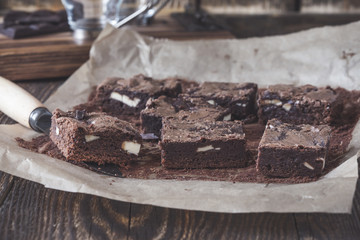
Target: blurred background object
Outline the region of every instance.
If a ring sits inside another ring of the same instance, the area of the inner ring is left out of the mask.
[[[291,33],[315,27],[341,25],[360,20],[360,0],[169,0],[165,7],[157,14],[154,21],[145,21],[148,25],[141,21],[134,21],[132,29],[142,34],[158,38],[164,38],[182,40],[198,39],[243,38],[271,36]],[[92,41],[77,43],[70,32],[56,33],[31,38],[12,40],[0,35],[0,75],[13,80],[50,78],[68,76],[87,60]],[[0,22],[3,15],[11,10],[24,10],[29,12],[41,9],[59,10],[64,9],[61,0],[0,0]],[[123,0],[126,11],[131,9],[131,5],[137,0]]]
[[[61,0],[1,0],[0,3],[0,9],[4,12],[9,9],[13,10],[24,11],[33,11],[41,9],[46,9],[55,11],[63,9],[63,4],[62,6]]]
[[[304,13],[360,13],[360,0],[171,0],[161,12],[164,15],[175,12],[180,12],[189,6],[195,6],[199,5],[204,10],[212,14],[276,14],[292,11]],[[0,8],[3,13],[6,9],[31,11],[41,9],[57,10],[64,9],[60,0],[0,0]],[[131,5],[132,0],[124,0],[124,3]]]

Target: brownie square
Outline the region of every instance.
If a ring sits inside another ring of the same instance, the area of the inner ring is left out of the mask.
[[[149,99],[144,110],[140,113],[141,129],[143,133],[153,133],[160,138],[161,133],[162,123],[162,119],[165,117],[170,117],[181,119],[185,119],[195,121],[205,121],[203,120],[216,121],[231,120],[231,115],[230,111],[219,106],[215,106],[206,102],[200,102],[196,99],[197,103],[193,102],[188,99],[186,101],[182,98],[169,98],[161,95],[158,99]]]
[[[239,120],[250,119],[254,119],[254,115],[256,115],[256,101],[257,85],[254,83],[239,83],[217,82],[202,82],[199,87],[192,90],[187,93],[194,98],[201,98],[211,104],[216,105],[214,104],[230,109],[234,119]],[[251,117],[248,116],[252,115]]]
[[[295,125],[287,123],[283,123],[278,120],[274,119],[268,121],[263,135],[259,145],[258,158],[256,168],[262,174],[269,177],[281,177],[285,178],[292,177],[313,177],[320,176],[325,167],[330,136],[330,127],[326,125],[316,125],[316,126],[304,124],[299,125]]]
[[[182,120],[174,118],[165,118],[163,121],[162,138],[160,143],[161,155],[162,159],[161,162],[163,167],[168,168],[183,168],[187,169],[198,168],[220,168],[245,167],[247,163],[246,160],[245,143],[246,145],[245,135],[243,131],[242,122],[237,121],[231,122],[196,121]]]
[[[107,79],[97,87],[95,97],[92,99],[101,106],[103,111],[115,116],[123,114],[133,114],[138,115],[142,109],[144,109],[149,98],[156,98],[162,95],[172,97],[176,97],[182,90],[182,80],[174,78],[170,78],[161,80],[157,80],[143,75],[137,75],[129,79],[117,78],[109,78]]]
[[[50,138],[60,150],[66,159],[80,162],[82,161],[95,162],[99,164],[112,163],[121,165],[136,159],[140,151],[142,139],[137,130],[129,123],[108,115],[101,113],[88,113],[84,111],[73,111],[65,112],[57,109],[53,112],[52,123],[50,134]]]
[[[258,107],[259,105],[258,115],[261,123],[265,123],[270,119],[276,118],[284,122],[296,124],[329,124],[342,109],[342,105],[335,90],[328,88],[320,88],[310,85],[306,85],[299,87],[297,87],[290,85],[279,84],[270,86],[268,88],[259,90],[258,99]]]

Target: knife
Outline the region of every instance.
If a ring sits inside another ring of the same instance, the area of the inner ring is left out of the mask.
[[[0,76],[0,111],[19,123],[24,126],[32,129],[38,132],[43,133],[49,135],[51,124],[51,112],[37,99],[28,92],[13,82],[4,78]]]

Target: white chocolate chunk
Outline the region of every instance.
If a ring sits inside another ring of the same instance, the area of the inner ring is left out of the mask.
[[[122,95],[116,92],[112,92],[110,96],[110,98],[121,102],[129,106],[130,107],[136,107],[139,103],[141,100],[138,98],[131,99],[127,96],[126,95]]]
[[[272,104],[277,106],[281,106],[282,104],[282,102],[281,101],[277,99],[272,99],[274,100],[266,100],[264,101],[266,105],[267,104]]]
[[[216,105],[215,104],[214,100],[208,100],[207,102],[212,105]]]
[[[59,135],[60,131],[58,127],[56,125],[55,131],[56,135]]]
[[[229,115],[224,116],[223,121],[230,121],[231,119],[231,114],[227,114]]]
[[[207,145],[209,146],[199,147],[197,150],[197,152],[203,152],[208,151],[213,149],[215,148],[211,145]]]
[[[125,151],[131,154],[138,155],[140,151],[141,146],[142,145],[136,142],[128,141],[124,141],[122,144],[121,148]]]
[[[322,163],[322,171],[325,167],[325,159],[323,158],[317,158],[316,161],[322,161],[323,165]]]
[[[317,128],[313,126],[311,126],[311,132],[318,132],[321,131]]]
[[[197,150],[197,152],[205,152],[211,150],[220,150],[220,148],[215,148],[211,145],[207,145],[209,146],[199,147]]]
[[[96,140],[100,138],[99,136],[91,135],[85,135],[85,140],[86,142],[90,142]]]
[[[286,110],[286,111],[290,111],[291,107],[292,107],[291,104],[287,103],[283,105],[282,108]]]
[[[303,165],[309,169],[312,170],[314,170],[314,167],[309,164],[308,162],[304,162]]]
[[[236,105],[242,107],[246,107],[248,105],[245,103],[236,103]]]

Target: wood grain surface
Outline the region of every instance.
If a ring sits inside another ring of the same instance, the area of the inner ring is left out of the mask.
[[[0,239],[111,239],[251,239],[359,239],[360,233],[360,187],[358,183],[351,214],[327,214],[321,213],[311,214],[303,213],[299,214],[287,213],[279,214],[269,213],[227,214],[173,209],[115,201],[85,194],[71,193],[48,189],[40,184],[32,182],[0,172]],[[62,84],[64,79],[43,81],[27,81],[18,84],[43,101]],[[0,123],[10,123],[9,119],[1,114]]]
[[[8,79],[13,80],[49,79],[69,76],[84,63],[88,60],[92,41],[78,41],[74,39],[71,32],[52,34],[47,35],[15,40],[9,39],[4,36],[0,35],[0,75]],[[225,30],[217,31],[187,32],[178,24],[168,17],[161,19],[157,19],[150,28],[142,26],[132,26],[132,28],[142,34],[159,38],[167,38],[175,40],[208,39],[235,38],[230,32]]]
[[[84,42],[78,45],[74,40],[70,32],[62,33],[30,38],[14,40],[6,38],[5,36],[0,36],[0,75],[11,80],[30,79],[43,79],[69,76],[88,59],[91,42]]]

